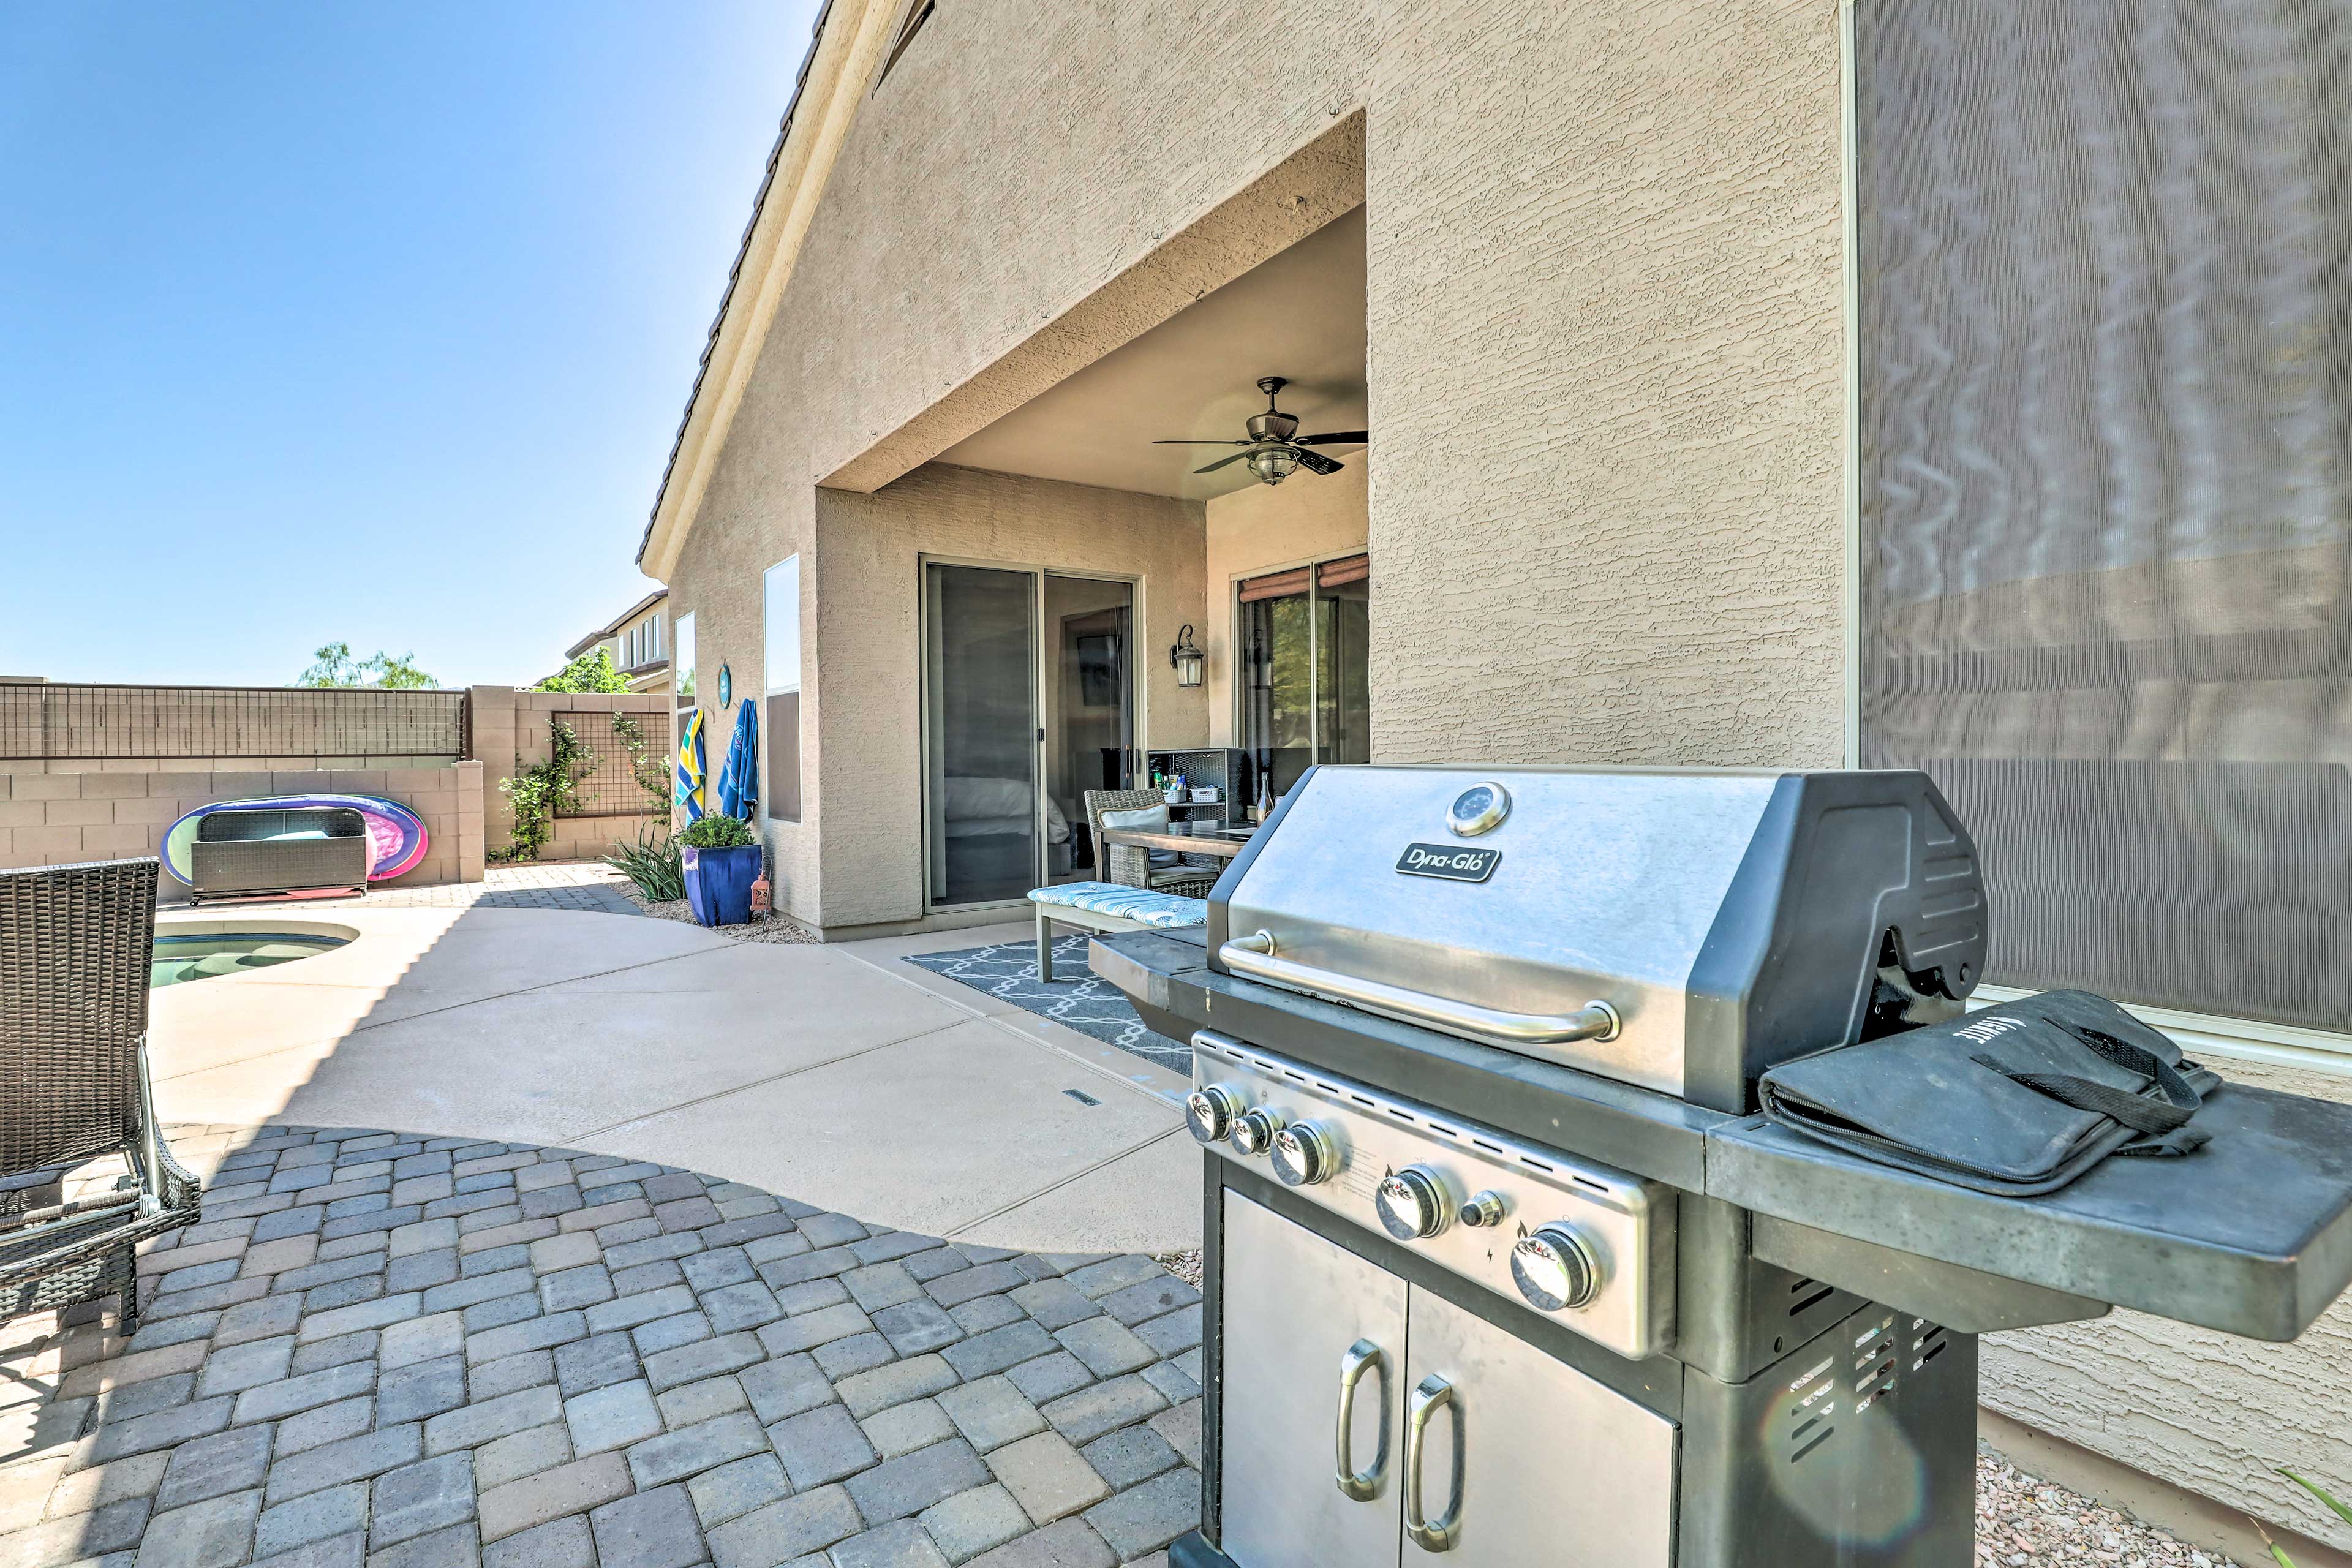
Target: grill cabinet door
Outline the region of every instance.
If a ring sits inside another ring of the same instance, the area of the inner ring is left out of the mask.
[[[1425,1520],[1440,1521],[1460,1502],[1454,1545],[1440,1555],[1403,1534],[1404,1568],[1670,1568],[1675,1519],[1675,1426],[1451,1302],[1417,1288],[1411,1291],[1409,1354],[1398,1403],[1408,1406],[1425,1378],[1442,1378],[1451,1393],[1428,1423],[1423,1444],[1421,1494]],[[1398,1491],[1411,1483],[1400,1460]]]
[[[1402,1279],[1229,1189],[1223,1194],[1222,1454],[1222,1549],[1239,1568],[1393,1568],[1399,1558],[1399,1510],[1394,1481],[1399,1454],[1406,1328],[1406,1286]],[[1381,1359],[1358,1383],[1350,1441],[1355,1471],[1381,1470],[1371,1498],[1359,1502],[1344,1495],[1337,1484],[1336,1423],[1343,1358],[1360,1340],[1380,1348]]]

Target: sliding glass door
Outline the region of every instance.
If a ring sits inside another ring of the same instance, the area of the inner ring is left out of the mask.
[[[1132,698],[1132,584],[1027,570],[927,563],[924,569],[924,663],[926,900],[932,908],[1018,901],[1034,886],[1090,876],[1094,858],[1085,826],[1083,795],[1088,789],[1122,788],[1131,778],[1135,731]]]
[[[1370,760],[1368,671],[1369,558],[1360,554],[1243,581],[1236,589],[1241,674],[1239,731],[1255,764],[1270,775],[1274,794],[1285,794],[1312,763],[1362,763]]]

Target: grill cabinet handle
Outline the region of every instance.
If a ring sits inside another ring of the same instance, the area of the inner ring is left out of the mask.
[[[1381,1350],[1369,1340],[1359,1339],[1341,1357],[1336,1433],[1336,1479],[1339,1489],[1352,1501],[1369,1501],[1376,1498],[1388,1457],[1388,1381]],[[1360,1472],[1354,1469],[1351,1450],[1351,1432],[1356,1389],[1367,1371],[1382,1366],[1381,1376],[1381,1415],[1380,1446],[1370,1468]]]
[[[1597,1000],[1570,1014],[1550,1015],[1506,1012],[1311,966],[1277,955],[1271,934],[1262,931],[1250,937],[1226,942],[1219,954],[1232,970],[1473,1039],[1512,1046],[1614,1039],[1622,1026],[1619,1014],[1608,1002]]]
[[[1405,1446],[1402,1507],[1406,1532],[1417,1544],[1432,1553],[1450,1551],[1457,1542],[1462,1500],[1464,1434],[1458,1411],[1454,1422],[1454,1494],[1446,1514],[1433,1521],[1425,1519],[1423,1492],[1426,1428],[1437,1411],[1452,1404],[1453,1385],[1433,1373],[1423,1379],[1412,1394],[1409,1406]]]

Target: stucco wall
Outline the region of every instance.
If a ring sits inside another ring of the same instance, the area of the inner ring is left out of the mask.
[[[1837,6],[1829,0],[1371,7],[1327,0],[1204,16],[1186,7],[1032,7],[973,0],[940,10],[853,128],[672,578],[673,615],[696,612],[702,668],[759,668],[759,572],[795,548],[811,552],[804,577],[803,749],[814,789],[805,823],[771,831],[784,907],[826,925],[908,918],[920,889],[914,559],[920,549],[1127,570],[1170,534],[1113,529],[1045,488],[922,468],[868,498],[814,487],[954,394],[1351,110],[1365,110],[1371,456],[1363,468],[1373,585],[1373,751],[1379,758],[1833,765],[1843,754],[1843,347]],[[2132,1321],[2001,1338],[1988,1354],[1987,1396],[2032,1425],[2306,1529],[2252,1457],[2347,1472],[2343,1310],[2297,1348],[2264,1349]],[[1204,561],[1196,535],[1192,607],[1170,618],[1158,595],[1142,646],[1162,646],[1181,619],[1229,640],[1228,556]],[[2175,1406],[2141,1416],[2132,1389],[2152,1381]]]
[[[1370,463],[1363,453],[1347,455],[1342,471],[1332,476],[1297,475],[1278,487],[1255,484],[1207,501],[1207,622],[1195,625],[1199,642],[1207,653],[1205,681],[1212,745],[1238,744],[1234,679],[1236,663],[1236,618],[1233,584],[1241,578],[1313,559],[1363,550],[1367,542]],[[1372,587],[1378,620],[1380,586],[1377,566]]]
[[[1370,398],[1375,440],[1370,542],[1378,574],[1371,649],[1374,758],[1833,765],[1842,754],[1842,277],[1839,49],[1835,5],[1701,1],[1636,6],[1471,2],[1398,8],[1380,51],[1368,111]]]
[[[820,668],[823,712],[823,898],[816,918],[828,928],[909,920],[922,913],[921,732],[918,700],[921,648],[917,589],[922,555],[1139,576],[1136,643],[1140,683],[1138,744],[1155,747],[1196,745],[1207,738],[1207,711],[1202,689],[1182,690],[1160,651],[1174,642],[1179,626],[1203,618],[1204,521],[1201,506],[1174,500],[930,464],[871,495],[819,490],[817,514],[823,586],[818,609],[827,655]]]
[[[814,549],[814,489],[801,464],[785,454],[795,430],[777,409],[760,423],[739,419],[720,462],[727,497],[724,510],[709,510],[687,542],[672,580],[669,605],[673,637],[678,622],[693,615],[698,700],[706,710],[706,754],[714,785],[735,713],[717,707],[718,674],[723,664],[731,668],[737,701],[761,701],[763,737],[767,721],[762,574],[796,552],[802,556],[802,677],[801,712],[803,815],[799,823],[761,820],[775,907],[805,925],[819,925],[816,832],[825,802],[817,785],[823,752],[818,718],[824,701],[818,674],[824,633],[817,613],[819,568]]]

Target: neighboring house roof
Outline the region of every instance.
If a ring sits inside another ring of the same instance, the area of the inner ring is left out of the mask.
[[[826,0],[818,16],[718,310],[707,335],[693,384],[635,559],[648,576],[667,577],[708,471],[719,448],[771,318],[867,79],[890,40],[892,19],[904,14],[908,0]]]
[[[576,658],[600,641],[617,635],[624,626],[667,597],[667,590],[665,586],[657,588],[599,629],[587,634],[566,651],[566,659]]]

